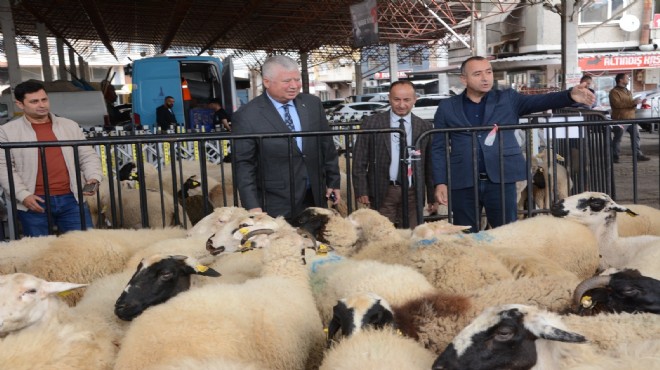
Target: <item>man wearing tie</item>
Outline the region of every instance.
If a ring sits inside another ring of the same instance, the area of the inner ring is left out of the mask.
[[[234,154],[236,170],[236,182],[242,206],[251,211],[264,211],[273,217],[282,216],[290,220],[307,207],[314,206],[325,207],[332,193],[336,205],[340,199],[340,177],[336,150],[331,136],[319,136],[295,137],[289,142],[288,138],[261,138],[237,139],[234,144]],[[320,99],[308,94],[301,94],[301,74],[295,61],[288,57],[279,55],[267,59],[262,66],[262,76],[265,92],[240,108],[233,116],[232,131],[234,135],[281,133],[308,131],[330,131]]]
[[[354,148],[353,177],[355,193],[359,203],[377,210],[399,227],[403,226],[402,188],[404,180],[408,182],[408,219],[410,228],[414,228],[418,223],[416,209],[417,202],[414,183],[424,184],[425,194],[430,203],[428,207],[430,211],[435,211],[433,187],[430,164],[431,146],[430,136],[425,137],[420,147],[421,153],[418,164],[410,165],[401,162],[399,134],[387,132],[382,134],[359,134]],[[395,81],[390,88],[389,99],[391,110],[366,118],[361,127],[365,129],[379,129],[400,128],[406,132],[406,147],[411,147],[422,133],[433,128],[432,124],[410,113],[416,101],[416,94],[414,86],[410,81]],[[408,158],[408,153],[404,153],[404,157]]]
[[[176,118],[172,110],[174,103],[174,99],[171,95],[164,98],[164,104],[158,107],[156,111],[156,120],[163,133],[170,129],[171,125],[177,126]]]

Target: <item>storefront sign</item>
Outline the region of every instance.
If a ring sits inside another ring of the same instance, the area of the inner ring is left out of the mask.
[[[626,70],[646,68],[656,68],[660,67],[660,53],[648,53],[650,54],[636,55],[601,56],[583,57],[579,57],[578,64],[583,71],[606,70]]]
[[[651,25],[651,28],[658,29],[656,28],[660,28],[660,14],[654,14],[653,17],[653,21]]]

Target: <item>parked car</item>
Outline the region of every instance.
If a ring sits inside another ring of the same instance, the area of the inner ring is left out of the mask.
[[[377,102],[361,102],[357,103],[346,103],[338,105],[333,112],[333,116],[340,116],[341,120],[345,122],[346,121],[360,120],[363,117],[361,116],[373,114],[376,109],[388,105],[387,103]]]
[[[322,102],[323,107],[326,112],[330,112],[330,110],[336,107],[336,106],[345,102],[345,99],[332,99],[323,101]]]

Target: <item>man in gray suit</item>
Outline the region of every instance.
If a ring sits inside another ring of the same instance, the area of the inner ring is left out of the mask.
[[[410,228],[414,228],[418,223],[416,209],[417,201],[414,184],[423,184],[427,198],[430,202],[428,209],[434,212],[435,206],[430,164],[431,146],[431,136],[426,136],[420,147],[421,151],[418,162],[411,166],[411,174],[407,165],[400,162],[399,133],[383,133],[381,134],[359,134],[354,148],[353,173],[354,187],[358,202],[377,210],[399,227],[403,226],[402,188],[404,180],[408,182],[408,219]],[[407,142],[404,146],[411,147],[422,133],[433,128],[432,124],[410,113],[416,101],[414,85],[409,81],[398,81],[391,84],[389,96],[391,111],[368,117],[361,126],[364,129],[378,129],[401,128],[405,129]],[[408,152],[403,156],[408,158]]]
[[[267,59],[262,67],[262,76],[265,92],[240,108],[233,116],[232,125],[234,135],[261,134],[258,138],[236,139],[234,146],[237,185],[242,206],[251,211],[264,211],[273,217],[282,216],[290,220],[307,207],[314,206],[325,207],[332,194],[336,205],[340,199],[340,178],[337,155],[331,136],[310,136],[293,138],[290,144],[288,138],[263,138],[265,134],[307,131],[330,131],[320,99],[308,94],[301,94],[301,74],[295,61],[288,57],[279,55]]]

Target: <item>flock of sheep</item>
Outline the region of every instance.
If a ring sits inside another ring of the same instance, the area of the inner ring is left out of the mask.
[[[9,242],[0,251],[0,369],[527,369],[660,369],[660,211],[649,207],[618,205],[603,193],[583,193],[566,198],[552,207],[552,216],[538,216],[476,234],[463,234],[462,228],[442,221],[423,224],[412,230],[396,229],[387,219],[373,210],[361,209],[346,217],[331,209],[310,208],[290,223],[235,207],[220,207],[188,229],[89,230]]]

